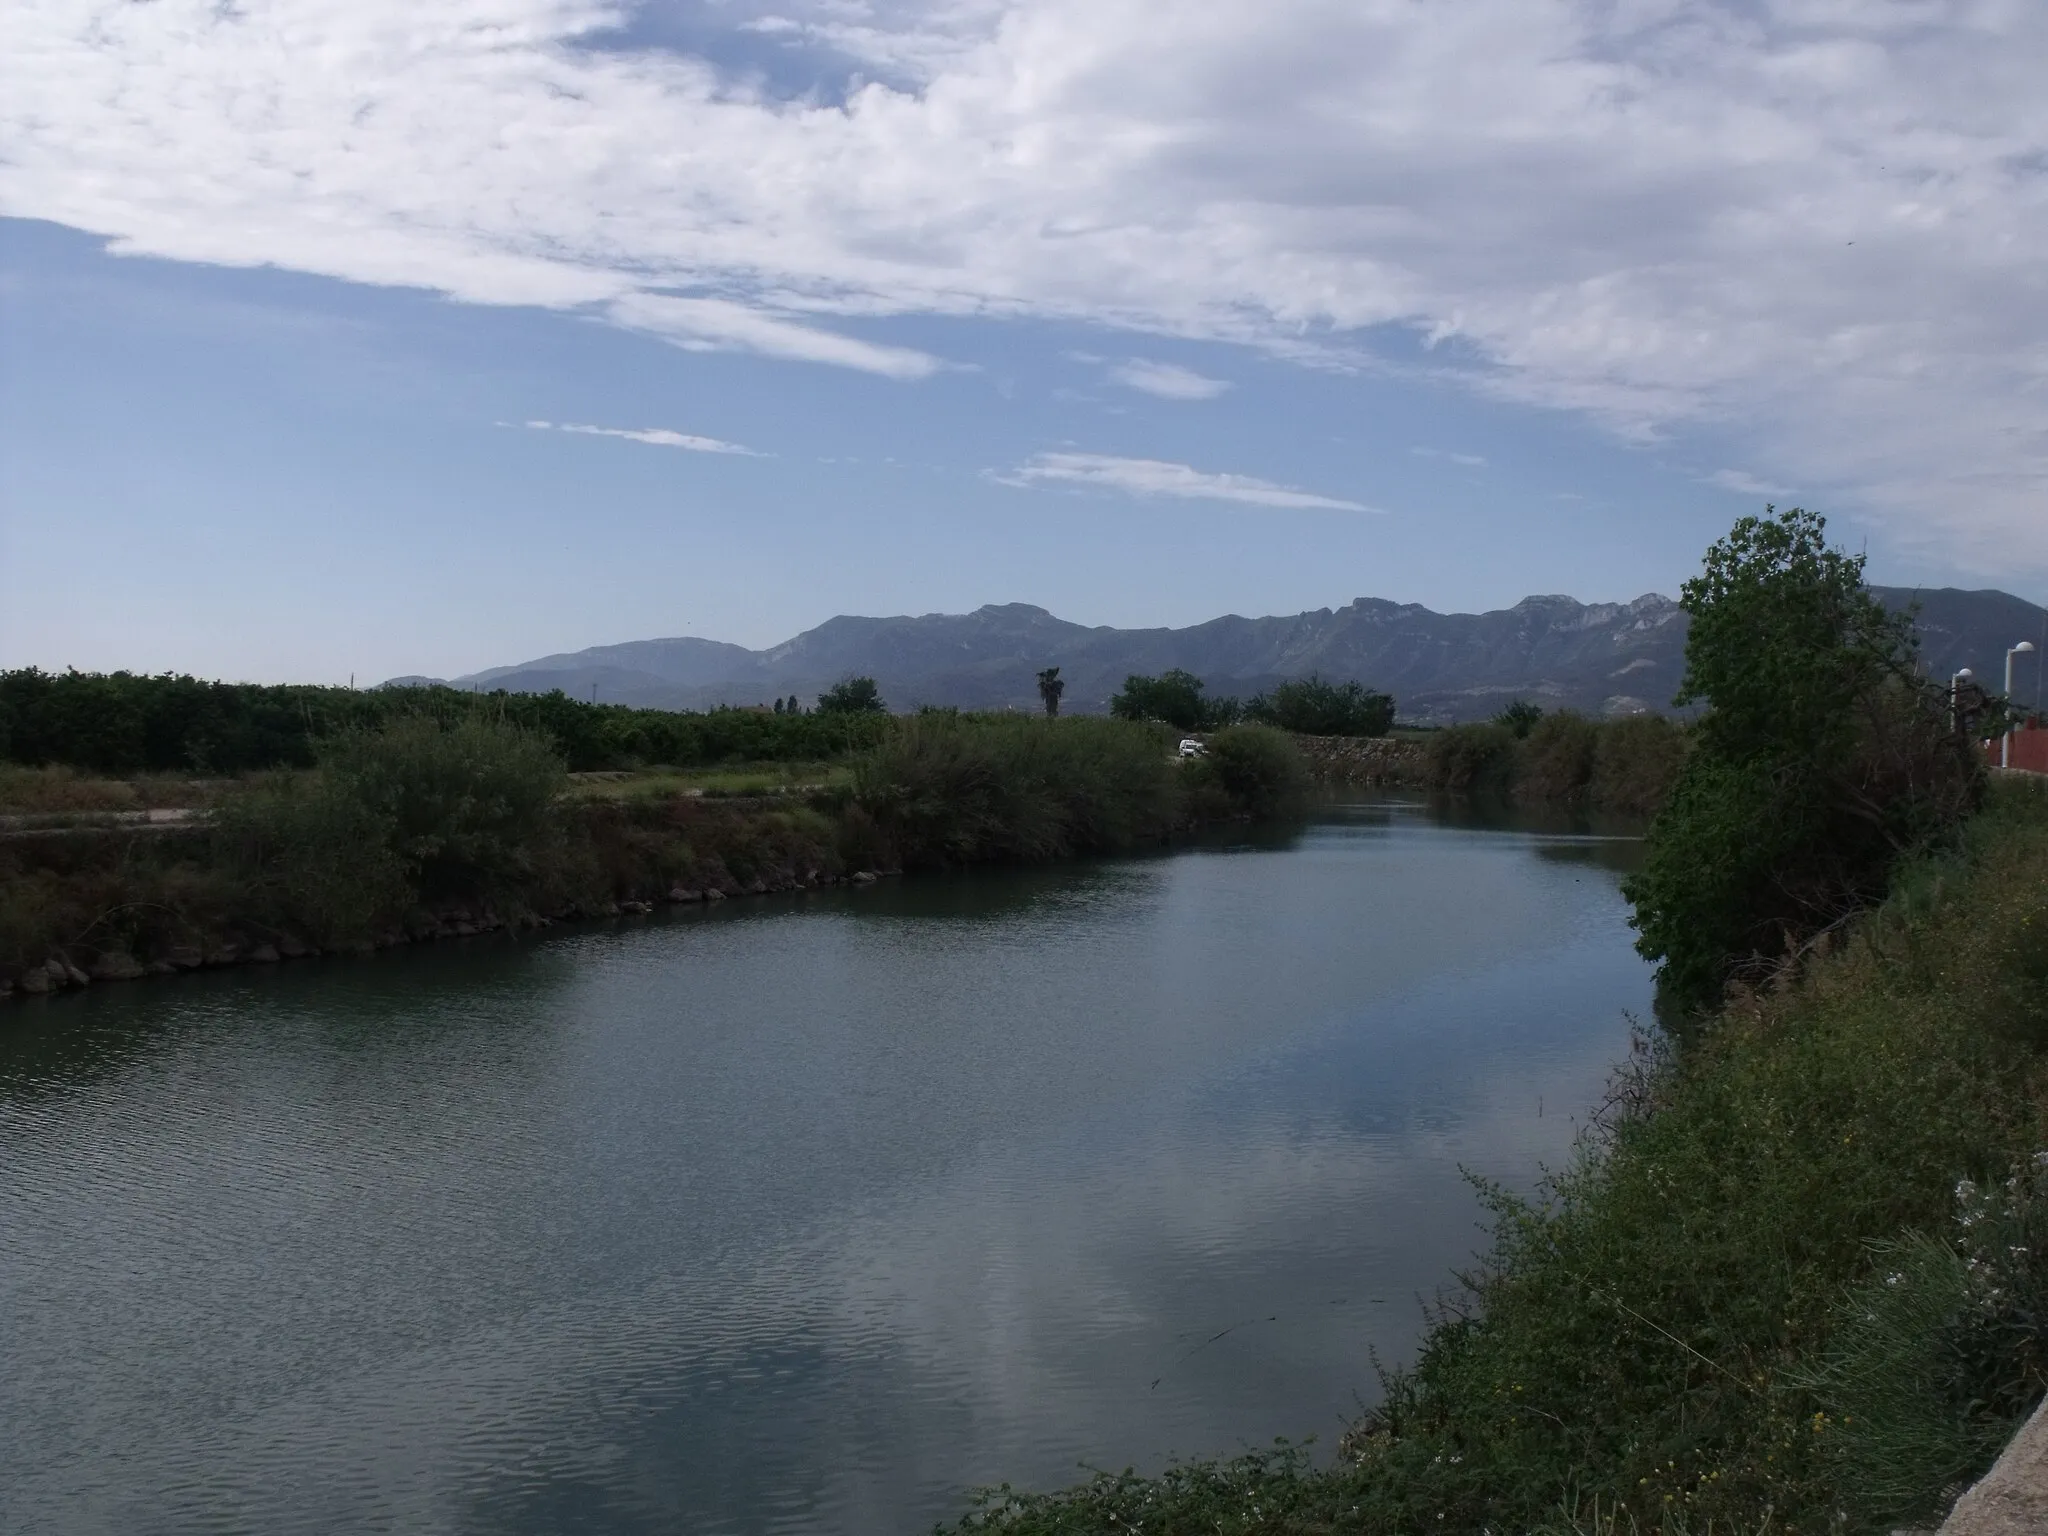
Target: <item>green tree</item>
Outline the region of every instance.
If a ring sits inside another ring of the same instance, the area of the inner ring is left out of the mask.
[[[1048,718],[1057,718],[1065,685],[1059,674],[1060,668],[1055,666],[1040,671],[1037,675],[1037,688]]]
[[[1824,518],[1798,509],[1744,518],[1708,552],[1701,574],[1684,584],[1681,602],[1691,621],[1678,704],[1706,704],[1667,804],[1652,823],[1643,869],[1626,884],[1641,953],[1660,962],[1659,983],[1666,1001],[1687,1010],[1713,1002],[1730,976],[1764,972],[1855,909],[1882,896],[1894,862],[1951,829],[1977,803],[1983,776],[1969,745],[1950,729],[1940,693],[1918,677],[1911,616],[1889,614],[1863,584],[1863,560],[1827,546]]]
[[[825,693],[818,696],[818,713],[834,715],[884,714],[888,709],[880,695],[875,678],[863,676],[853,676],[841,680]]]
[[[1527,739],[1538,722],[1544,718],[1544,712],[1541,707],[1526,700],[1517,699],[1494,716],[1494,723],[1506,727],[1518,740]]]
[[[1203,680],[1184,670],[1175,668],[1159,676],[1128,675],[1122,690],[1109,701],[1112,716],[1133,720],[1157,719],[1183,730],[1215,729],[1232,723],[1243,713],[1236,698],[1205,698]]]
[[[1355,680],[1334,684],[1313,673],[1307,678],[1289,680],[1278,685],[1270,694],[1257,695],[1244,707],[1245,718],[1304,735],[1374,737],[1384,735],[1394,722],[1395,702],[1390,695],[1368,689]]]

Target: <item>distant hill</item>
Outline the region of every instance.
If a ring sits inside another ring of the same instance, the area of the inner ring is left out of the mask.
[[[1127,675],[1183,668],[1204,678],[1213,693],[1247,695],[1313,671],[1335,680],[1355,679],[1394,695],[1406,720],[1465,720],[1487,717],[1516,697],[1602,715],[1666,709],[1681,675],[1686,618],[1674,601],[1652,593],[1628,603],[1584,604],[1565,596],[1531,596],[1510,608],[1479,614],[1443,614],[1418,606],[1362,597],[1343,608],[1253,619],[1231,615],[1179,630],[1079,626],[1027,604],[988,605],[968,614],[883,617],[839,616],[765,651],[691,637],[638,641],[549,656],[450,680],[454,685],[595,697],[604,702],[684,709],[753,704],[794,693],[808,702],[845,675],[873,675],[891,707],[1039,708],[1034,674],[1045,666],[1061,667],[1069,713],[1100,713]],[[1931,676],[1968,666],[1995,687],[2002,678],[2003,650],[2020,639],[2048,640],[2045,610],[2002,591],[1874,589],[1890,607],[1919,601],[1924,658]],[[2020,678],[2022,699],[2032,700],[2033,672]]]

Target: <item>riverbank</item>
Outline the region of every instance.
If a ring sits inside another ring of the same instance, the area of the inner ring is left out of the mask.
[[[237,912],[233,897],[222,892],[204,900],[211,853],[199,828],[194,845],[167,860],[138,861],[135,847],[110,847],[104,838],[63,874],[91,882],[88,866],[111,858],[129,873],[125,887],[110,870],[97,871],[107,914],[117,919],[145,904],[161,908],[171,924],[152,924],[139,936],[131,920],[126,936],[97,935],[90,924],[73,941],[31,946],[50,950],[43,962],[18,962],[0,980],[0,998],[37,996],[88,985],[244,965],[267,965],[335,953],[358,954],[495,932],[540,930],[571,922],[649,914],[661,907],[721,903],[725,900],[843,886],[859,890],[904,872],[898,867],[844,869],[832,846],[803,838],[776,839],[777,821],[787,821],[787,809],[767,799],[729,803],[688,827],[671,820],[665,836],[639,850],[663,862],[680,862],[681,849],[705,848],[705,857],[689,859],[689,873],[664,889],[627,875],[622,895],[585,894],[537,908],[538,893],[514,893],[504,911],[496,900],[452,900],[414,908],[375,929],[320,945],[268,906]],[[169,884],[181,884],[185,901],[179,908],[147,900]],[[766,863],[719,854],[742,846],[758,858],[767,844]],[[53,830],[36,834],[42,838],[75,837],[79,834]],[[587,819],[583,828],[594,840],[605,834]]]
[[[173,815],[125,808],[162,792],[48,776],[41,811],[0,837],[0,998],[226,965],[267,964],[334,951],[358,953],[459,936],[840,884],[862,886],[890,874],[984,863],[1035,863],[1156,843],[1205,824],[1286,813],[1303,778],[1297,753],[1280,733],[1249,726],[1218,734],[1207,759],[1177,763],[1164,730],[1120,721],[938,718],[902,720],[881,744],[832,772],[840,784],[761,795],[712,795],[667,776],[572,784],[545,738],[473,716],[448,725],[415,717],[341,741],[317,771],[208,782],[200,805]],[[69,817],[48,808],[69,797]]]
[[[1619,1533],[1874,1533],[1937,1523],[1949,1501],[1988,1466],[2048,1383],[2048,925],[2048,797],[2031,785],[2001,784],[1958,848],[1900,871],[1890,899],[1764,990],[1740,992],[1682,1053],[1643,1040],[1577,1155],[1531,1203],[1493,1191],[1493,1247],[1438,1310],[1414,1364],[1385,1376],[1381,1398],[1326,1463],[1296,1448],[1181,1466],[1161,1476],[1114,1475],[1056,1494],[992,1493],[957,1529],[1027,1534],[1162,1530]]]

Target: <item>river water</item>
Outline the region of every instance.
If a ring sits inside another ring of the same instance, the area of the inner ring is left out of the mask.
[[[1562,1158],[1651,994],[1616,887],[1635,845],[1580,829],[1461,823],[1412,803],[1329,803],[1302,829],[1054,870],[981,872],[726,904],[527,939],[483,938],[386,954],[94,989],[0,1011],[0,1530],[66,1532],[911,1532],[958,1514],[971,1484],[1060,1485],[1082,1471],[1336,1432],[1376,1390],[1368,1352],[1404,1359],[1421,1333],[1421,1303],[1484,1243],[1465,1168],[1524,1187]]]

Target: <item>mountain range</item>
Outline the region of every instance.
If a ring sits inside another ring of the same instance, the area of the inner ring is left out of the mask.
[[[1674,600],[1651,593],[1627,603],[1582,603],[1566,596],[1531,596],[1506,609],[1468,615],[1362,597],[1341,608],[1262,618],[1226,616],[1186,628],[1124,629],[1076,624],[1022,603],[983,606],[971,613],[889,617],[838,616],[764,651],[698,638],[651,639],[563,653],[446,680],[451,686],[567,694],[612,703],[673,709],[755,704],[794,694],[807,703],[842,677],[873,676],[893,710],[942,704],[975,709],[1038,709],[1035,673],[1056,665],[1067,684],[1063,708],[1072,713],[1101,713],[1126,676],[1182,668],[1205,679],[1211,693],[1248,695],[1312,672],[1337,681],[1354,679],[1395,696],[1404,721],[1483,719],[1516,698],[1603,715],[1667,709],[1682,672],[1686,616]],[[1993,689],[2002,684],[2004,649],[2025,638],[2048,651],[2048,611],[2000,590],[1872,588],[1894,610],[1917,602],[1925,670],[1943,678],[1965,665]],[[2015,691],[2030,704],[2039,682],[2032,658],[2023,660]],[[445,680],[407,676],[385,686]]]

